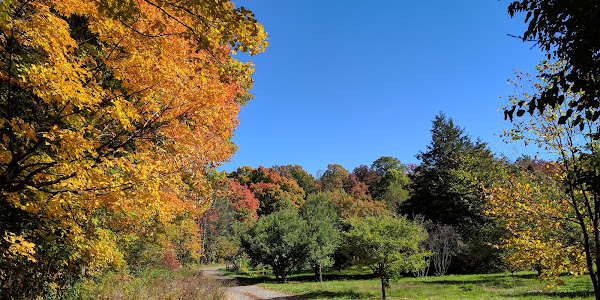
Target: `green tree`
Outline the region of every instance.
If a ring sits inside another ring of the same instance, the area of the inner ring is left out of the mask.
[[[403,165],[400,160],[394,157],[386,156],[382,156],[373,162],[371,167],[377,174],[381,176],[385,176],[389,170],[396,170],[406,172],[407,170],[406,166]]]
[[[408,168],[402,164],[400,160],[394,157],[383,156],[374,161],[371,167],[378,176],[378,180],[374,184],[371,189],[373,198],[387,202],[389,208],[393,211],[398,211],[400,206],[409,196],[409,190],[410,180],[407,174]]]
[[[308,262],[314,268],[316,277],[322,282],[322,267],[329,267],[333,265],[332,255],[339,246],[341,239],[341,233],[337,223],[338,216],[336,212],[336,208],[333,202],[327,194],[320,193],[309,196],[305,203],[301,209],[302,216],[307,222],[309,232],[311,241]]]
[[[350,173],[343,166],[336,164],[329,164],[327,168],[318,179],[318,182],[320,191],[338,191],[343,189],[348,182]]]
[[[346,240],[345,251],[354,257],[356,264],[371,267],[375,269],[381,281],[382,299],[386,299],[386,287],[389,287],[389,280],[398,276],[402,272],[412,271],[420,269],[427,263],[425,258],[428,254],[419,250],[418,244],[427,238],[427,232],[414,222],[408,220],[403,217],[397,218],[390,216],[381,216],[377,217],[369,217],[362,219],[348,219],[351,229],[345,235]]]
[[[315,191],[315,187],[316,181],[314,177],[310,174],[305,171],[301,166],[297,165],[288,165],[278,166],[276,165],[271,168],[276,172],[279,173],[280,176],[295,180],[300,187],[304,190],[307,195]]]
[[[289,275],[304,265],[310,251],[311,241],[309,230],[306,221],[300,217],[297,209],[288,208],[272,214],[261,216],[255,225],[250,228],[247,234],[242,237],[242,245],[247,253],[255,263],[260,263],[271,266],[275,276],[283,282],[287,281]]]
[[[463,258],[457,265],[464,269],[457,271],[487,271],[500,263],[499,254],[486,244],[489,231],[495,231],[495,226],[485,214],[485,194],[481,186],[494,181],[500,170],[500,166],[496,161],[485,143],[478,141],[472,142],[463,129],[454,124],[453,120],[440,113],[433,122],[432,139],[425,152],[420,152],[417,156],[422,162],[411,175],[412,183],[412,195],[401,207],[402,212],[409,215],[421,214],[427,219],[431,220],[435,223],[450,225],[457,229],[463,239],[468,245],[463,254]]]
[[[413,181],[412,185],[413,193],[403,208],[406,213],[414,213],[423,214],[426,219],[467,229],[481,224],[484,220],[484,206],[485,198],[479,183],[489,177],[488,168],[495,165],[493,156],[486,144],[479,141],[473,143],[463,129],[454,124],[453,120],[440,113],[433,122],[432,139],[425,152],[420,152],[417,156],[422,162],[411,176]]]

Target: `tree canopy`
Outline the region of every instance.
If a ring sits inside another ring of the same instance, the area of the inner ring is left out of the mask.
[[[387,216],[370,217],[359,219],[349,219],[350,229],[345,235],[345,251],[355,258],[354,262],[360,265],[373,267],[380,279],[382,291],[382,299],[386,298],[385,288],[389,286],[389,280],[397,276],[402,272],[412,271],[422,268],[426,262],[424,258],[427,254],[419,249],[418,244],[427,238],[427,232],[415,223],[402,217],[398,218]]]
[[[493,155],[484,142],[472,142],[463,129],[454,124],[453,120],[442,113],[437,115],[432,123],[432,132],[431,142],[427,147],[427,151],[421,152],[416,156],[423,161],[411,175],[412,181],[412,195],[402,208],[404,213],[411,214],[422,214],[428,219],[457,227],[464,231],[483,222],[485,198],[479,184],[488,176],[489,168],[494,162]]]
[[[505,116],[512,119],[515,109],[518,116],[522,116],[527,110],[530,114],[537,110],[542,111],[547,108],[562,104],[566,101],[563,92],[569,90],[582,96],[569,102],[566,110],[561,113],[560,123],[564,123],[569,119],[576,125],[581,125],[587,120],[596,121],[600,115],[600,82],[599,78],[600,70],[600,60],[598,56],[600,49],[600,17],[597,12],[600,8],[600,2],[593,0],[583,0],[574,2],[566,0],[547,1],[541,0],[523,0],[512,2],[507,9],[512,17],[517,13],[526,13],[525,22],[529,24],[521,39],[525,40],[533,40],[537,46],[547,53],[550,60],[565,63],[558,72],[546,72],[541,75],[552,83],[529,100],[523,100],[505,110]],[[598,132],[594,132],[598,140]]]
[[[301,209],[301,215],[307,222],[311,242],[309,251],[308,264],[315,268],[315,274],[320,281],[323,281],[322,274],[323,267],[329,267],[333,265],[333,261],[332,256],[338,248],[341,241],[341,234],[338,222],[338,216],[333,202],[327,194],[320,193],[309,196]]]
[[[235,149],[230,139],[236,126],[239,109],[250,97],[252,64],[237,61],[232,55],[233,50],[256,54],[263,51],[266,45],[266,34],[251,12],[228,1],[190,1],[178,3],[159,1],[91,1],[69,0],[30,1],[10,0],[0,4],[0,156],[0,228],[2,253],[13,253],[0,257],[0,284],[4,295],[12,295],[10,282],[20,282],[28,286],[20,288],[36,295],[45,282],[59,285],[82,272],[92,274],[109,266],[122,266],[125,260],[141,256],[124,253],[131,241],[143,239],[170,248],[176,232],[198,232],[194,219],[210,206],[211,179],[206,174],[231,156]],[[196,240],[188,245],[198,256],[201,251]]]
[[[276,277],[284,282],[287,281],[289,275],[305,264],[310,250],[311,241],[311,237],[307,223],[299,214],[297,209],[289,208],[267,215],[261,216],[256,224],[252,226],[247,234],[243,236],[242,243],[245,249],[252,259],[256,262],[271,266]]]
[[[561,95],[565,100],[562,104],[535,112],[528,118],[513,119],[513,128],[506,131],[506,136],[512,140],[532,143],[556,154],[558,158],[556,162],[546,163],[544,172],[514,175],[505,182],[511,187],[501,186],[491,189],[492,207],[491,213],[500,218],[506,226],[511,226],[509,232],[512,236],[503,241],[502,245],[516,251],[511,253],[513,264],[533,259],[540,259],[541,277],[560,282],[558,274],[566,270],[575,273],[581,273],[584,267],[592,282],[596,298],[600,299],[600,276],[597,271],[600,261],[597,255],[600,244],[600,234],[596,228],[600,228],[600,200],[599,196],[600,190],[598,164],[600,147],[594,134],[598,129],[598,120],[587,119],[578,125],[571,122],[561,122],[563,112],[567,110],[571,103],[577,102],[583,95],[568,89],[561,91]],[[533,81],[533,91],[529,90],[531,76],[524,76],[512,82],[518,90],[510,99],[511,104],[527,100],[537,91],[546,89],[554,84],[551,79],[540,77]],[[538,68],[539,72],[555,74],[561,71],[563,63],[542,62]],[[537,253],[536,257],[529,257],[522,243],[533,243],[528,252]],[[511,225],[520,222],[530,226],[515,226]],[[554,257],[556,253],[561,253],[559,257]],[[536,171],[535,167],[531,166],[532,171]],[[519,205],[518,209],[512,206]]]

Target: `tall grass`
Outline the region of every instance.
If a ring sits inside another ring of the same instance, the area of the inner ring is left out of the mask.
[[[159,268],[150,268],[131,275],[128,271],[108,272],[102,276],[92,279],[85,279],[72,286],[66,294],[64,299],[139,299],[158,299],[162,300],[173,299],[203,299],[212,300],[223,299],[227,287],[221,282],[207,277],[200,272],[198,267],[185,267],[178,270],[170,270]]]

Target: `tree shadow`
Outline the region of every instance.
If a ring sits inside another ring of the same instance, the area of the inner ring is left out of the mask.
[[[342,291],[338,292],[326,291],[314,291],[316,292],[312,292],[299,295],[300,299],[312,299],[316,298],[321,299],[321,298],[330,299],[334,298],[353,299],[364,299],[365,295],[352,291]]]
[[[229,274],[229,276],[235,277],[239,285],[253,285],[261,283],[282,283],[281,280],[266,276],[255,277],[251,276],[245,277],[247,276],[236,274]],[[323,281],[350,280],[365,280],[374,279],[378,278],[377,275],[371,274],[355,274],[351,275],[345,274],[323,274]],[[318,281],[314,275],[291,275],[286,282],[316,282]]]
[[[533,279],[537,278],[537,274],[516,274],[512,275],[499,276],[489,275],[480,275],[481,277],[479,279],[441,278],[438,280],[427,281],[425,280],[421,282],[428,284],[450,285],[471,284],[493,285],[496,286],[512,286],[513,284],[512,280],[518,280]]]
[[[421,281],[426,284],[451,285],[459,286],[462,290],[462,285],[469,285],[488,286],[510,288],[515,284],[518,286],[521,280],[537,279],[537,274],[516,274],[508,275],[502,276],[491,276],[481,275],[479,279],[470,280],[447,278],[430,281]],[[554,298],[593,298],[594,294],[593,290],[566,291],[562,290],[537,290],[535,291],[528,291],[506,294],[501,297],[510,298],[526,298],[531,297]],[[515,280],[514,283],[511,279]]]
[[[366,280],[379,278],[374,274],[355,274],[351,275],[345,274],[323,274],[323,281],[346,280]],[[310,282],[314,282],[318,281],[314,275],[295,275],[297,276],[292,275],[290,279],[295,281]]]
[[[514,298],[522,298],[526,297],[537,296],[547,298],[594,298],[594,291],[528,291],[530,292],[525,292],[508,295],[505,297]]]

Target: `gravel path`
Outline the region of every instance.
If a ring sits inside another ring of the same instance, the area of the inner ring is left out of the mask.
[[[268,290],[254,285],[243,285],[233,278],[229,276],[225,275],[218,271],[222,266],[216,267],[208,267],[201,269],[202,272],[212,277],[226,282],[232,286],[227,289],[225,299],[230,300],[281,300],[300,300],[300,298],[286,293]]]

